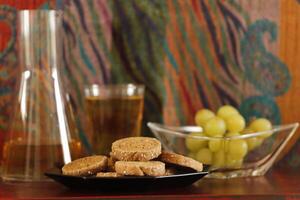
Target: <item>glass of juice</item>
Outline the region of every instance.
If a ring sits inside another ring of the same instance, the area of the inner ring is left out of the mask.
[[[112,142],[118,139],[126,137],[140,136],[141,132],[141,126],[143,114],[144,102],[144,94],[145,88],[143,85],[127,84],[105,85],[93,84],[85,87],[85,111],[87,115],[91,133],[92,143],[93,150],[95,154],[109,154]]]

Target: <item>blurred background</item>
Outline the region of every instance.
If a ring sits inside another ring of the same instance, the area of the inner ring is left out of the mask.
[[[294,0],[175,0],[25,0],[0,0],[0,148],[2,145],[4,136],[7,132],[13,104],[16,94],[16,84],[20,75],[17,56],[18,48],[16,39],[17,25],[17,11],[21,9],[58,9],[64,11],[64,55],[64,64],[60,69],[62,75],[68,106],[72,111],[71,131],[76,131],[87,148],[89,144],[86,123],[83,89],[85,85],[93,83],[103,84],[118,83],[137,83],[146,85],[143,135],[151,135],[144,123],[150,121],[164,123],[170,125],[181,125],[194,124],[194,114],[201,108],[209,108],[215,111],[221,105],[228,104],[236,106],[248,121],[253,117],[268,117],[275,125],[300,121],[299,95],[300,91],[300,52],[300,0]],[[299,130],[285,150],[288,154],[281,163],[294,167],[300,167],[300,133]]]

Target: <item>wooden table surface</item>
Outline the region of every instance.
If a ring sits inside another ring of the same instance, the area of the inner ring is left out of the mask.
[[[289,200],[300,199],[300,175],[299,170],[290,170],[276,169],[266,175],[261,177],[243,178],[237,178],[228,180],[212,179],[203,179],[193,185],[183,188],[171,188],[152,191],[119,191],[111,192],[91,191],[78,191],[71,190],[55,182],[25,183],[6,183],[0,182],[0,199],[13,199],[22,198],[31,199],[35,198],[40,199],[90,199],[144,199],[195,199],[199,198],[204,199],[212,199],[216,198],[220,200],[226,200],[239,198],[246,199],[254,199],[261,200],[272,199],[276,200],[281,199],[285,199]]]

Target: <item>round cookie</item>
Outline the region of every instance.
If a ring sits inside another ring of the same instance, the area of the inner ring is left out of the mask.
[[[163,162],[157,161],[148,161],[144,162],[132,161],[117,161],[115,164],[115,169],[118,174],[126,175],[141,176],[146,176],[144,175],[153,176],[161,176],[165,175],[165,165]]]
[[[118,160],[125,161],[148,161],[158,157],[161,153],[161,144],[157,139],[148,137],[128,137],[130,138],[125,138],[115,141],[112,145],[112,149],[111,156]]]
[[[203,164],[191,158],[180,155],[175,153],[169,152],[162,152],[159,158],[162,161],[166,163],[168,163],[176,165],[193,169],[197,171],[202,171],[203,169]]]
[[[63,166],[62,171],[63,174],[66,175],[83,176],[92,175],[96,173],[104,170],[107,166],[107,156],[97,155],[95,156],[90,156],[78,159],[75,160]]]

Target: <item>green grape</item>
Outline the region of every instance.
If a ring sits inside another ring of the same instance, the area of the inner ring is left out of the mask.
[[[270,121],[264,118],[260,118],[258,119],[254,119],[256,120],[252,121],[249,127],[251,129],[258,132],[259,131],[264,131],[271,130],[272,126]]]
[[[242,166],[243,162],[243,158],[241,159],[235,159],[233,158],[229,155],[227,155],[226,158],[226,167],[231,168],[240,168]]]
[[[244,157],[247,153],[248,149],[247,142],[245,140],[237,139],[232,139],[228,144],[228,154],[229,154],[231,158],[236,159],[240,159]]]
[[[207,109],[202,109],[198,111],[195,116],[195,122],[197,126],[199,126],[204,127],[205,123],[212,118],[216,116],[215,115],[211,110]]]
[[[213,156],[211,151],[207,148],[203,148],[199,150],[196,155],[196,160],[197,160],[202,163],[205,164],[210,165],[212,162],[212,156]]]
[[[233,107],[229,105],[225,105],[221,107],[220,107],[217,112],[217,116],[220,117],[225,120],[228,117],[233,114],[237,114],[239,113],[238,110]]]
[[[207,141],[207,140],[202,139],[198,139],[190,137],[187,137],[185,141],[186,146],[189,150],[193,152],[197,151],[201,148],[202,148],[206,147],[208,142]],[[189,136],[204,136],[204,134],[202,133],[190,133]]]
[[[226,123],[227,130],[230,132],[238,132],[242,131],[245,127],[245,119],[239,114],[233,114],[229,116],[228,116],[225,121]]]
[[[223,144],[223,140],[221,139],[219,140],[211,140],[208,142],[208,146],[211,152],[216,152],[222,149]]]
[[[237,132],[229,132],[224,135],[227,137],[229,137],[241,135]]]
[[[204,132],[207,136],[218,137],[223,136],[226,131],[226,125],[223,119],[218,117],[215,117],[206,122],[206,123],[204,127]]]
[[[220,168],[225,166],[225,152],[222,150],[218,151],[213,154],[213,160],[212,164],[213,168]]]
[[[246,139],[248,147],[248,151],[250,151],[254,149],[262,144],[264,139],[260,137],[251,137]],[[250,134],[254,132],[251,128],[248,127],[246,128],[240,133],[245,134]]]
[[[256,132],[265,131],[271,130],[272,129],[272,125],[270,121],[264,118],[260,118],[258,119],[254,119],[256,120],[252,121],[249,127]],[[269,137],[272,133],[267,133],[265,134],[260,136],[260,137],[265,138]]]
[[[264,139],[260,137],[250,137],[252,138],[248,138],[246,139],[248,147],[248,151],[250,151],[261,145],[263,143]]]
[[[223,148],[225,152],[228,152],[229,142],[233,140],[231,139],[227,139],[229,140],[224,140],[224,146],[223,144],[224,147]],[[229,132],[225,134],[225,137],[229,137],[241,135],[239,133],[235,132]]]

